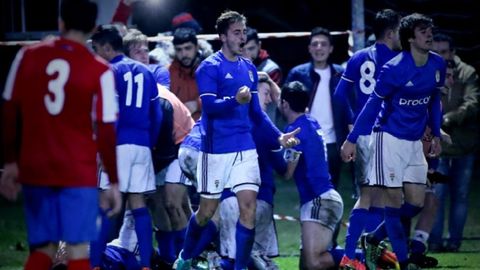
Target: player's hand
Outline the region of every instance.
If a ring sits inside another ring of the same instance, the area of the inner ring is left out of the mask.
[[[238,89],[238,90],[235,97],[238,103],[241,104],[246,104],[250,102],[251,98],[250,88],[246,86],[243,86]]]
[[[432,158],[434,157],[438,157],[440,155],[442,148],[441,149],[440,138],[438,137],[433,137],[431,144],[430,149],[428,156]]]
[[[122,205],[122,198],[121,194],[119,190],[118,183],[114,183],[116,184],[110,184],[110,185],[109,189],[104,191],[105,192],[105,196],[107,200],[109,205],[108,209],[110,209],[107,213],[107,217],[111,217],[117,214],[121,211]]]
[[[356,155],[356,145],[347,140],[345,140],[341,147],[341,157],[344,162],[346,162],[355,161]]]
[[[440,131],[441,133],[441,141],[442,141],[448,144],[452,144],[452,140],[450,135],[441,129]]]
[[[301,130],[300,128],[297,128],[291,132],[287,133],[283,133],[279,138],[278,140],[282,147],[286,148],[290,148],[300,144],[300,140],[299,139],[295,137]]]
[[[14,162],[10,163],[5,163],[2,175],[0,179],[0,194],[10,201],[15,201],[19,192],[21,188],[20,184],[17,182],[18,174],[18,167],[17,163]]]

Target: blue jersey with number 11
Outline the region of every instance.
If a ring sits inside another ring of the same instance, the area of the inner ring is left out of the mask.
[[[116,87],[118,96],[119,112],[119,119],[117,123],[117,145],[126,144],[132,144],[150,147],[157,138],[160,126],[162,115],[158,97],[158,92],[156,82],[148,67],[123,55],[120,55],[111,60],[112,68],[114,70]]]

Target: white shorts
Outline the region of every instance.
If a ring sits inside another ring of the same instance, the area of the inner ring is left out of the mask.
[[[334,231],[343,214],[343,201],[341,197],[337,191],[333,189],[328,190],[330,191],[325,192],[318,197],[302,205],[300,211],[300,221],[303,222],[307,221],[311,221],[319,223],[328,228]]]
[[[178,158],[179,164],[182,171],[192,182],[196,182],[197,181],[196,177],[197,165],[198,161],[199,151],[190,147],[180,147],[179,149]]]
[[[259,186],[261,182],[258,161],[258,157],[256,149],[223,154],[213,154],[201,152],[198,159],[197,172],[198,185],[197,190],[204,198],[216,199],[220,198],[224,188],[231,188],[234,193],[243,190],[252,190],[258,192]]]
[[[278,243],[274,220],[273,219],[273,206],[262,200],[257,200],[255,234],[255,240],[252,251],[257,251],[270,257],[278,256]],[[221,202],[219,207],[220,219],[220,255],[233,259],[235,258],[236,246],[235,236],[236,232],[236,226],[239,216],[239,210],[237,198],[233,196],[226,199]]]
[[[155,191],[155,177],[151,157],[151,153],[148,147],[130,144],[116,145],[117,162],[117,166],[119,181],[119,190],[124,193],[143,193]],[[108,177],[106,173],[102,171],[100,174],[100,179],[99,188],[104,189],[109,189],[109,184]]]
[[[357,184],[363,186],[368,184],[367,177],[368,167],[371,156],[372,150],[371,145],[372,147],[372,139],[371,135],[362,135],[358,137],[356,145],[356,158],[354,163],[355,173],[355,180]]]
[[[385,132],[376,132],[371,135],[373,136],[372,145],[373,155],[370,161],[368,176],[369,185],[377,185],[392,188],[401,188],[403,183],[426,184],[428,166],[424,154],[421,140],[415,141],[411,141],[399,139]]]
[[[192,182],[183,174],[180,168],[178,159],[175,159],[165,168],[156,175],[156,185],[158,186],[162,186],[166,183],[177,184],[182,184],[187,186],[191,186]]]

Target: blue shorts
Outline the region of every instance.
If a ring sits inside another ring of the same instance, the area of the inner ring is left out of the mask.
[[[129,270],[140,270],[141,267],[136,258],[135,254],[126,249],[111,245],[108,245],[104,253],[104,256],[102,261],[102,265],[103,269],[116,270],[128,269]]]
[[[52,242],[64,241],[71,244],[78,244],[92,241],[98,237],[98,231],[96,223],[99,208],[98,195],[98,191],[96,187],[91,188],[83,187],[65,188],[23,185],[26,219],[28,235],[28,239],[30,246],[35,246],[42,245]]]

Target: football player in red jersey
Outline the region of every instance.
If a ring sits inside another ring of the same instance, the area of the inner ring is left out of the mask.
[[[30,254],[25,265],[26,270],[34,269],[38,270],[49,269],[59,241],[67,242],[68,269],[90,269],[87,244],[97,237],[98,194],[96,173],[97,167],[96,157],[98,152],[113,184],[110,190],[111,214],[118,212],[121,204],[121,199],[117,183],[115,122],[118,110],[115,95],[114,76],[107,63],[92,54],[86,47],[86,42],[95,26],[97,5],[89,0],[63,0],[61,4],[59,26],[61,37],[48,39],[35,45],[23,48],[19,51],[12,65],[3,94],[5,101],[3,110],[3,146],[5,157],[4,171],[0,183],[0,193],[8,199],[15,200],[21,185],[23,190]]]

